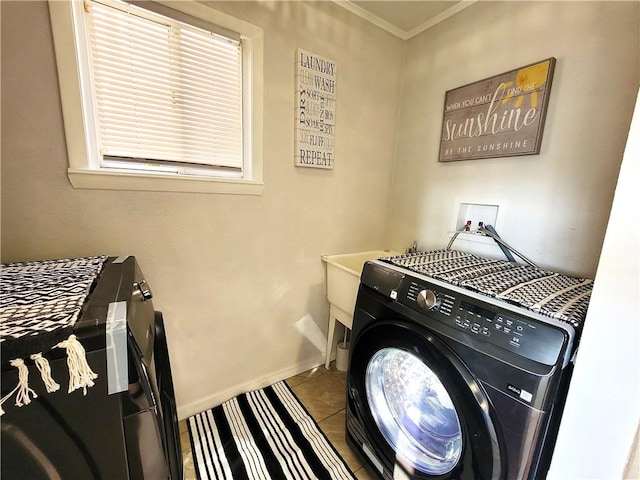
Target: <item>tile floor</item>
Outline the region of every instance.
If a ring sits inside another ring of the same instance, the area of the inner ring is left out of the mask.
[[[346,372],[337,371],[333,365],[329,370],[321,366],[285,380],[318,424],[329,440],[336,449],[359,480],[377,480],[363,466],[359,459],[346,444],[345,433]],[[183,461],[186,480],[195,480],[196,477],[186,423],[183,419],[180,423],[181,440],[183,452]]]

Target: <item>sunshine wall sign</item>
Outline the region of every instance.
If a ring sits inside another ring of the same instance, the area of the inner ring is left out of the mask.
[[[441,162],[539,154],[555,63],[555,58],[548,59],[452,90],[446,92],[445,98],[439,160]]]

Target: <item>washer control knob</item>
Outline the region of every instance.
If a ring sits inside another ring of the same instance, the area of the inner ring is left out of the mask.
[[[417,297],[417,301],[419,305],[423,308],[427,310],[431,310],[436,308],[441,304],[435,293],[431,290],[426,289],[421,291],[420,291]]]

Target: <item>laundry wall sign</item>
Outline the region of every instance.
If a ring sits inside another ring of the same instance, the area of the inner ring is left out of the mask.
[[[296,53],[295,70],[296,101],[295,106],[295,166],[329,169],[333,169],[335,157],[335,128],[337,67],[335,62],[299,48]]]
[[[539,154],[555,63],[555,58],[548,59],[458,88],[446,92],[445,97],[439,157],[439,162]]]

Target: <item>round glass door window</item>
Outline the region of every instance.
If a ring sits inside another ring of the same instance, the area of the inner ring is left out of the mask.
[[[409,467],[429,475],[442,475],[452,470],[460,459],[463,445],[460,421],[450,396],[436,374],[416,355],[410,352],[396,348],[384,348],[375,353],[367,366],[365,383],[366,393],[374,420],[386,440]]]

